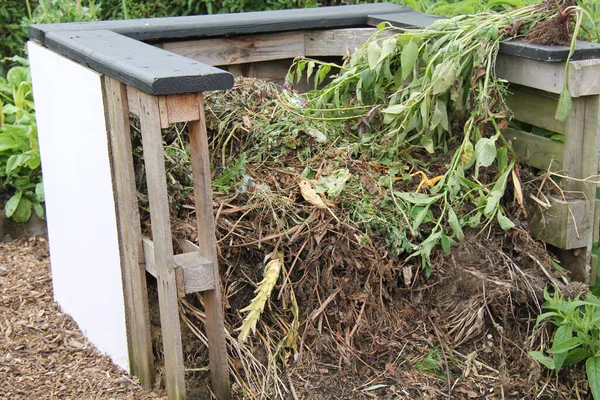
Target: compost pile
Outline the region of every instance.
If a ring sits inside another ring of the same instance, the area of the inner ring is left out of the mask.
[[[547,330],[534,326],[547,285],[580,291],[556,270],[551,254],[528,234],[525,198],[538,187],[543,175],[522,167],[499,131],[509,123],[510,113],[502,101],[506,85],[494,77],[493,68],[499,41],[526,33],[535,23],[553,18],[558,10],[545,4],[496,14],[485,14],[440,21],[425,30],[401,31],[382,26],[375,36],[340,65],[305,59],[296,59],[284,87],[252,79],[239,79],[231,91],[207,94],[205,101],[213,170],[213,196],[231,365],[237,395],[253,398],[473,398],[571,397],[587,388],[577,369],[559,384],[526,354],[548,340]],[[185,126],[176,126],[164,132],[175,248],[181,240],[196,241],[191,170]],[[181,314],[188,327],[187,367],[201,370],[208,360],[192,337],[202,340],[202,296],[191,296],[181,302]],[[139,136],[134,136],[142,215],[150,231]],[[317,89],[302,95],[292,89],[300,79],[310,79]]]

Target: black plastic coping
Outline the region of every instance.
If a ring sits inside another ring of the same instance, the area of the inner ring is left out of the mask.
[[[96,71],[105,74],[153,95],[165,95],[230,89],[234,83],[232,75],[224,71],[146,44],[141,41],[161,41],[177,39],[211,37],[255,33],[279,32],[303,29],[333,28],[367,26],[368,16],[372,14],[383,15],[411,10],[401,6],[387,3],[368,4],[291,10],[148,19],[79,23],[49,24],[34,24],[29,27],[29,37],[46,47],[79,63],[89,66]]]
[[[553,62],[566,61],[570,50],[569,46],[545,46],[528,43],[521,39],[511,40],[512,41],[501,42],[499,52],[504,54],[515,55],[521,57],[537,60]],[[393,26],[405,28],[422,28],[427,27],[444,17],[420,13],[415,11],[407,12],[403,12],[391,14],[369,16],[368,21],[369,25],[375,26],[382,22],[388,22]],[[576,60],[600,58],[600,45],[584,41],[578,41],[573,55],[570,60]]]

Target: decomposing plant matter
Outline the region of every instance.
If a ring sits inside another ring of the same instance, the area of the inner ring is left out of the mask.
[[[452,390],[452,398],[474,398],[494,388],[516,398],[536,396],[539,390],[553,396],[565,389],[552,384],[538,386],[539,373],[529,376],[513,373],[531,367],[526,353],[541,334],[528,342],[546,283],[561,281],[546,250],[528,235],[522,206],[532,189],[526,183],[535,179],[523,168],[514,173],[515,156],[499,132],[510,116],[503,101],[505,84],[494,76],[493,66],[500,39],[523,34],[537,22],[554,16],[555,10],[534,6],[498,14],[490,13],[442,21],[424,30],[397,31],[385,26],[341,66],[303,58],[294,64],[288,83],[309,76],[321,84],[336,67],[340,71],[328,84],[305,95],[257,80],[239,79],[231,91],[207,94],[205,103],[210,140],[215,216],[226,311],[227,339],[233,356],[230,361],[238,393],[254,398],[303,398],[308,393],[321,393],[313,398],[359,398],[366,396],[401,398],[430,398]],[[184,145],[185,128],[165,133],[169,190],[175,205],[173,215],[174,237],[195,240],[189,158]],[[186,322],[200,337],[203,315],[200,295],[182,302]],[[265,271],[265,254],[272,257]]]

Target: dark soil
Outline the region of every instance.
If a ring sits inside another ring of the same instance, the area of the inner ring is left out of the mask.
[[[559,2],[555,0],[546,0],[542,5],[548,8],[557,9],[557,14],[555,18],[543,21],[534,27],[526,36],[526,40],[532,44],[556,46],[570,46],[573,34],[573,20],[571,16],[565,15],[564,10],[570,6],[577,5],[576,0],[567,0]],[[556,4],[560,4],[558,10]]]

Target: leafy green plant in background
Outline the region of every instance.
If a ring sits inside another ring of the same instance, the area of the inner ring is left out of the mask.
[[[41,218],[45,217],[43,205],[44,195],[40,166],[40,159],[30,73],[28,67],[27,60],[16,56],[10,60],[18,64],[8,71],[6,78],[0,78],[0,185],[6,190],[13,193],[12,197],[6,202],[5,211],[7,217],[11,217],[18,222],[26,222],[30,217],[33,209]]]
[[[540,315],[537,320],[537,324],[547,320],[554,324],[557,328],[554,334],[551,348],[544,351],[534,351],[528,352],[532,357],[548,368],[554,370],[558,374],[563,367],[576,364],[586,360],[586,369],[589,385],[594,399],[600,400],[600,299],[589,293],[583,301],[578,298],[572,299],[566,299],[558,292],[551,296],[545,291],[544,296],[546,301],[543,305],[544,309],[548,311]]]
[[[15,55],[23,56],[25,52],[24,43],[27,37],[27,31],[22,29],[21,22],[24,17],[31,18],[32,12],[31,6],[29,0],[2,0],[2,4],[0,7],[0,59],[10,56]],[[4,76],[2,65],[0,62],[0,76]]]
[[[26,29],[28,25],[35,23],[53,23],[76,22],[98,20],[100,17],[100,2],[97,0],[90,0],[86,1],[78,0],[38,0],[38,5],[33,11],[31,17],[23,19],[22,26]]]

